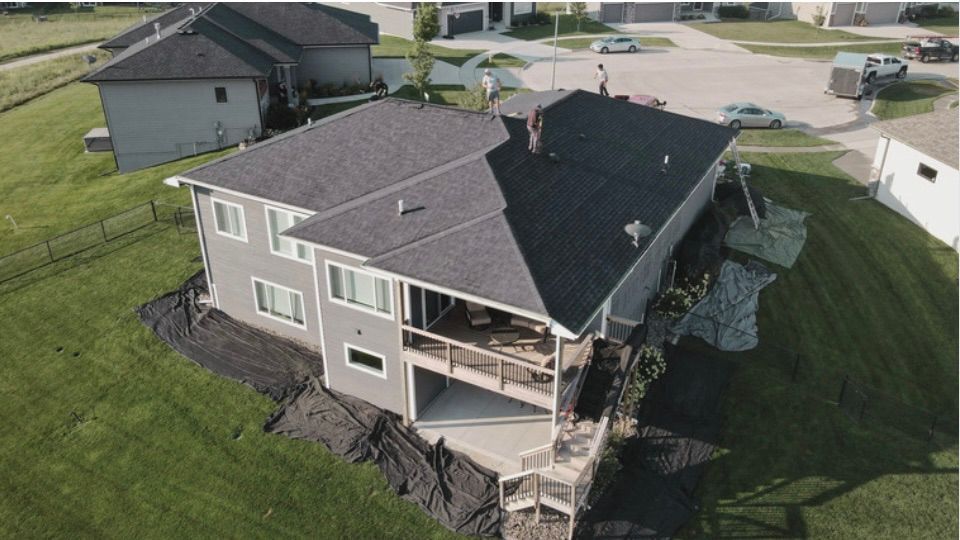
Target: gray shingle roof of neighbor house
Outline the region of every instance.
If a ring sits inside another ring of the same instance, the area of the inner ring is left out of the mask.
[[[720,125],[574,90],[545,106],[544,146],[559,159],[528,153],[525,120],[392,99],[372,103],[184,173],[185,180],[241,192],[317,212],[282,234],[366,257],[365,265],[545,315],[574,333],[582,330],[660,230],[722,154],[736,132]],[[638,218],[655,232],[636,249],[622,227]],[[664,155],[670,155],[670,167],[663,173]],[[409,210],[400,216],[398,200]]]
[[[176,25],[190,18],[190,9],[202,8],[209,4],[195,3],[188,3],[173,8],[143,22],[137,24],[126,29],[109,40],[99,45],[102,49],[125,48],[142,41],[155,35],[154,23],[160,23],[161,29]]]
[[[882,133],[957,169],[960,158],[960,119],[956,110],[946,109],[925,114],[915,115],[878,123],[873,126]]]
[[[292,3],[215,3],[205,5],[197,4],[176,8],[156,19],[161,25],[159,38],[151,20],[142,24],[107,42],[101,47],[114,47],[129,42],[124,50],[83,80],[89,82],[180,79],[261,77],[269,74],[274,64],[298,62],[305,46],[363,45],[377,43],[378,27],[365,15],[329,7]],[[200,10],[191,15],[190,8]]]

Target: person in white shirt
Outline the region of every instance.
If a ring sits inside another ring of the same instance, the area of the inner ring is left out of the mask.
[[[481,83],[483,88],[486,90],[486,97],[490,107],[490,112],[493,114],[500,115],[500,95],[501,81],[490,69],[486,69]]]
[[[607,89],[608,75],[604,68],[603,64],[598,64],[597,70],[594,76],[599,82],[599,91],[600,95],[605,96],[609,96],[609,93]]]

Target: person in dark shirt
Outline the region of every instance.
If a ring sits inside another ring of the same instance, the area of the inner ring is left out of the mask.
[[[535,154],[539,154],[541,150],[541,142],[540,138],[543,120],[543,113],[541,105],[538,105],[529,112],[527,119],[527,128],[530,136],[528,150]]]
[[[382,79],[378,78],[371,83],[370,87],[374,90],[375,94],[378,98],[385,98],[388,94],[388,86]]]

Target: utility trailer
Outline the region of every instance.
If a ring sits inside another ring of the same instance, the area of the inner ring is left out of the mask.
[[[908,67],[901,59],[892,56],[881,54],[867,54],[839,52],[834,59],[828,84],[824,92],[842,97],[861,99],[867,87],[872,84],[880,77],[892,76],[901,79],[906,76]]]

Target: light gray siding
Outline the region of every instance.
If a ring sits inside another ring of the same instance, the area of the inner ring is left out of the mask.
[[[253,80],[158,81],[138,82],[104,82],[99,84],[103,107],[119,169],[122,173],[237,144],[251,135],[258,136],[262,128],[255,84]],[[215,96],[215,87],[225,87],[227,95],[227,103],[218,103]],[[219,122],[223,135],[218,138],[217,127]]]
[[[379,24],[379,31],[384,34],[394,35],[408,39],[413,39],[412,29],[414,13],[412,9],[385,5],[381,3],[369,2],[354,2],[350,3],[336,2],[321,2],[338,8],[369,15],[372,22]]]
[[[320,47],[304,49],[301,61],[297,68],[297,78],[304,85],[310,78],[320,84],[332,83],[338,85],[346,83],[351,84],[358,83],[366,85],[370,83],[371,67],[370,47],[366,46],[354,47]]]
[[[403,374],[404,364],[401,358],[398,310],[396,298],[398,283],[393,281],[393,316],[388,318],[330,300],[326,262],[336,263],[349,268],[359,269],[359,260],[317,248],[315,252],[324,328],[323,335],[327,357],[326,366],[330,388],[356,396],[382,408],[403,414]],[[385,378],[359,370],[346,364],[345,343],[384,356]]]
[[[712,200],[716,177],[716,164],[703,178],[682,207],[664,227],[654,242],[643,255],[637,265],[613,295],[611,305],[611,314],[640,321],[648,301],[656,294],[661,277],[672,252],[676,252],[682,239]]]
[[[273,254],[270,250],[265,205],[257,201],[196,187],[201,233],[205,246],[209,263],[209,277],[219,309],[241,321],[308,344],[321,351],[320,329],[312,265]],[[302,329],[258,313],[256,306],[252,281],[253,277],[302,293],[306,327]],[[220,235],[216,230],[211,198],[239,205],[243,208],[247,242]]]
[[[422,413],[437,395],[447,387],[447,380],[445,376],[431,371],[415,367],[413,368],[414,378],[413,384],[417,413],[418,417]]]

